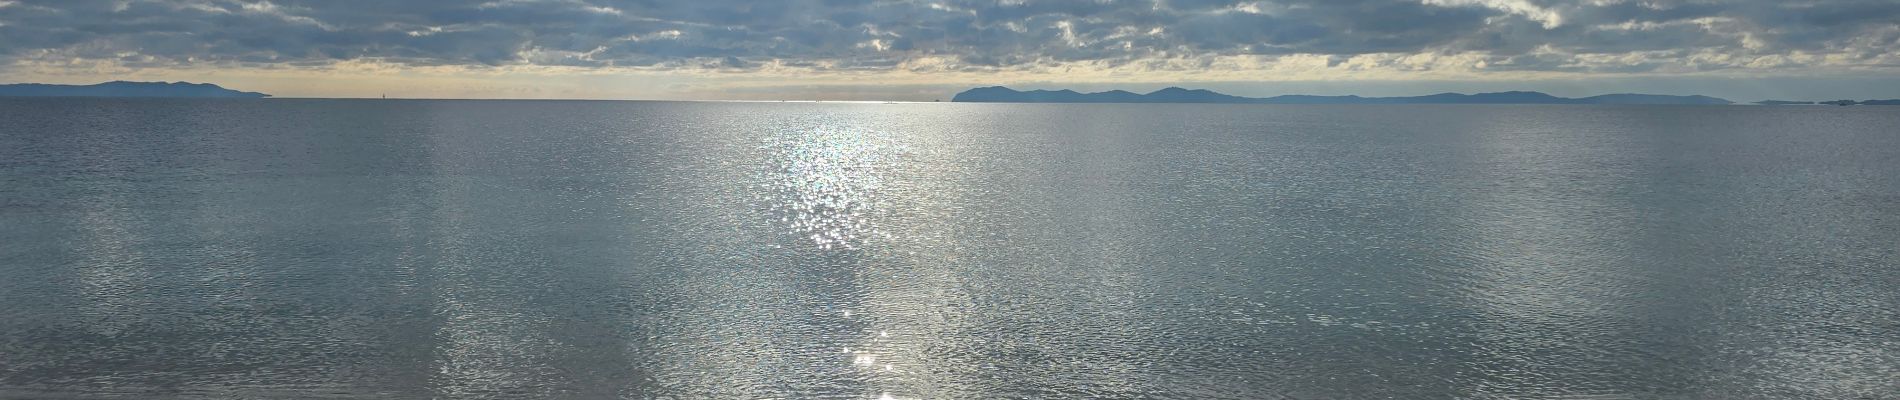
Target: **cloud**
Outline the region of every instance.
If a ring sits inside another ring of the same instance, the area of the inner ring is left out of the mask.
[[[812,71],[1024,71],[1082,67],[1148,71],[1197,71],[1212,68],[1251,68],[1262,62],[1324,60],[1322,68],[1403,71],[1437,70],[1590,73],[1688,72],[1721,70],[1886,69],[1900,67],[1900,2],[1889,0],[1121,0],[693,0],[442,0],[414,1],[246,0],[0,0],[0,65],[106,62],[129,68],[214,66],[303,67],[369,62],[408,66],[620,68],[743,71],[795,68]]]

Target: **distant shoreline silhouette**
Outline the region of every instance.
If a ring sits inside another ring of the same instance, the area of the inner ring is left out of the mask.
[[[28,83],[12,84],[0,84],[0,97],[106,97],[129,98],[266,98],[272,96],[264,93],[231,90],[211,83],[114,81],[91,85],[71,85]]]

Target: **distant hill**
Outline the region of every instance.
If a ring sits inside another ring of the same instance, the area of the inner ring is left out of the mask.
[[[1144,94],[1138,94],[1121,90],[1093,93],[1081,93],[1070,90],[1049,91],[1045,90],[1020,91],[1000,86],[970,89],[954,96],[952,102],[1061,103],[1202,103],[1225,104],[1640,104],[1663,105],[1725,105],[1734,103],[1724,99],[1705,96],[1684,96],[1633,94],[1614,94],[1580,98],[1562,98],[1539,92],[1519,91],[1471,94],[1449,93],[1408,97],[1378,97],[1289,95],[1261,98],[1234,96],[1206,90],[1171,87]]]
[[[237,91],[228,89],[210,83],[164,82],[140,82],[114,81],[91,85],[66,85],[29,83],[0,85],[0,97],[153,97],[176,98],[263,98],[271,96],[263,93]]]
[[[1734,104],[1734,102],[1724,99],[1713,97],[1698,95],[1683,96],[1665,95],[1631,94],[1609,94],[1576,99],[1577,101],[1588,104],[1653,104],[1664,105],[1679,104],[1702,105],[1721,105]]]

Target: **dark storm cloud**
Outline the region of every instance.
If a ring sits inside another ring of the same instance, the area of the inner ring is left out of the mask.
[[[1762,57],[1836,54],[1835,61],[1879,63],[1900,48],[1900,2],[1889,0],[1334,0],[1224,1],[1220,0],[938,1],[806,0],[433,0],[429,1],[243,0],[0,0],[0,58],[11,60],[117,60],[128,65],[251,64],[313,65],[360,59],[415,65],[492,65],[643,66],[742,69],[770,64],[824,68],[889,68],[919,57],[946,59],[963,68],[1003,68],[1085,61],[1113,65],[1160,59],[1187,60],[1212,56],[1306,54],[1345,56],[1373,53],[1483,54],[1497,69],[1638,71],[1665,67],[1735,68]],[[1589,65],[1587,59],[1637,54],[1613,65]]]

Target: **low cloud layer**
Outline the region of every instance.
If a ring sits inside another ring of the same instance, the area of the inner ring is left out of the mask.
[[[419,1],[250,0],[0,0],[0,65],[110,65],[117,68],[246,67],[320,68],[346,63],[423,67],[489,68],[531,66],[570,68],[723,71],[888,71],[980,73],[1084,69],[1147,72],[1186,71],[1266,71],[1286,63],[1327,70],[1395,73],[1453,71],[1475,74],[1522,72],[1609,74],[1728,71],[1891,70],[1900,66],[1900,1],[1886,0],[1097,0],[1066,1],[1000,0],[875,1],[867,0],[441,0]]]

